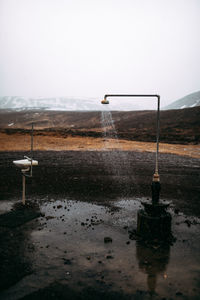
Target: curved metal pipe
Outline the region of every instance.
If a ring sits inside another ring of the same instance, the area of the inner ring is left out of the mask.
[[[159,140],[160,122],[160,95],[154,94],[106,94],[104,97],[104,101],[107,102],[107,98],[110,97],[146,97],[157,98],[157,110],[156,131],[156,151],[155,168],[155,172],[153,176],[153,181],[155,182],[159,182],[160,180],[158,172],[158,162],[159,144]]]

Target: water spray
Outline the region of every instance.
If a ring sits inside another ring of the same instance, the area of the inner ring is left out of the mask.
[[[103,104],[109,104],[109,101],[106,99],[109,97],[131,97],[133,98],[138,97],[136,98],[140,97],[145,98],[143,97],[153,98],[157,98],[157,109],[156,128],[156,148],[155,167],[155,172],[153,176],[153,181],[151,182],[156,182],[156,184],[152,186],[152,189],[157,191],[156,196],[158,196],[158,192],[160,189],[160,179],[158,171],[158,162],[159,144],[159,138],[160,120],[160,97],[159,95],[151,94],[144,95],[142,94],[106,94],[101,102]]]

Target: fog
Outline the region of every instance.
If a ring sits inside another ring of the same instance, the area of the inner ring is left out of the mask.
[[[88,98],[102,98],[104,94],[113,93],[157,93],[161,95],[162,106],[177,99],[200,89],[199,79],[200,75],[200,35],[199,30],[200,0],[194,0],[78,0],[0,0],[0,96],[49,97],[69,96]]]

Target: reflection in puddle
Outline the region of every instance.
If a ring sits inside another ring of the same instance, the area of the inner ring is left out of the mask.
[[[136,256],[138,260],[139,268],[140,270],[146,274],[147,274],[147,281],[148,291],[152,294],[156,293],[157,278],[158,274],[164,273],[163,277],[167,276],[165,273],[168,264],[170,259],[170,246],[168,245],[162,246],[157,249],[153,249],[157,247],[155,246],[151,248],[137,241],[136,246]]]
[[[52,199],[40,199],[40,208],[43,216],[29,224],[33,230],[30,234],[30,243],[35,246],[32,250],[26,247],[26,256],[32,264],[33,272],[5,291],[2,299],[19,299],[31,293],[44,288],[55,282],[58,282],[75,290],[82,287],[92,286],[100,291],[105,288],[131,295],[142,293],[138,298],[156,294],[161,298],[172,298],[182,293],[188,299],[199,294],[198,278],[200,273],[199,242],[200,220],[187,217],[182,214],[174,214],[172,210],[173,220],[173,232],[177,239],[176,243],[172,246],[166,245],[160,248],[155,245],[151,248],[134,240],[129,239],[129,231],[136,229],[137,217],[137,212],[140,207],[141,199],[121,200],[99,204],[65,199],[56,200]],[[113,241],[108,243],[103,242],[105,237],[110,237]]]

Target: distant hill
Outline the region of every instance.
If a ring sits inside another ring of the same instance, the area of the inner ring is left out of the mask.
[[[12,97],[5,96],[0,98],[0,109],[10,109],[18,111],[29,110],[37,109],[38,110],[43,110],[66,111],[74,111],[79,110],[83,111],[94,110],[100,110],[101,105],[100,100],[98,102],[92,99],[80,99],[71,97],[71,98],[58,97],[54,98],[36,98],[14,97],[10,96]]]
[[[45,135],[47,133],[57,136],[67,137],[69,135],[98,137],[102,137],[102,126],[109,126],[104,120],[103,116],[106,112],[95,111],[91,112],[69,111],[50,111],[46,110],[42,111],[34,110],[21,111],[17,112],[13,110],[0,110],[0,132],[5,132],[9,134],[20,132],[24,132],[25,133],[30,131],[32,121],[34,124],[35,134]],[[196,107],[177,110],[169,110],[161,111],[160,116],[160,141],[168,143],[187,144],[200,144],[200,134],[199,130],[200,126],[200,106]],[[119,137],[126,140],[147,141],[151,142],[155,141],[156,133],[156,111],[130,111],[126,112],[120,111],[114,111],[112,114],[112,118]]]
[[[190,108],[200,106],[200,91],[193,93],[186,96],[176,101],[175,101],[168,105],[163,108],[163,110],[178,109]]]
[[[4,97],[0,97],[0,110],[4,110],[25,111],[29,110],[56,111],[102,111],[106,110],[117,111],[127,111],[150,110],[156,110],[156,102],[143,99],[138,99],[128,98],[117,99],[111,100],[109,105],[102,105],[101,102],[102,99],[98,98],[79,98],[69,97],[35,98],[29,98],[14,96],[6,96]],[[200,90],[176,101],[162,108],[162,110],[178,109],[189,108],[200,106]],[[162,94],[161,96],[161,102],[162,100]]]
[[[0,110],[11,109],[17,111],[21,111],[37,109],[37,110],[67,111],[101,111],[109,109],[110,110],[119,110],[125,111],[138,110],[143,109],[141,102],[133,102],[133,99],[123,99],[123,106],[121,101],[110,101],[109,107],[106,105],[102,105],[101,102],[102,99],[96,98],[80,98],[68,97],[36,98],[29,98],[14,96],[7,96],[3,97],[0,97]]]

